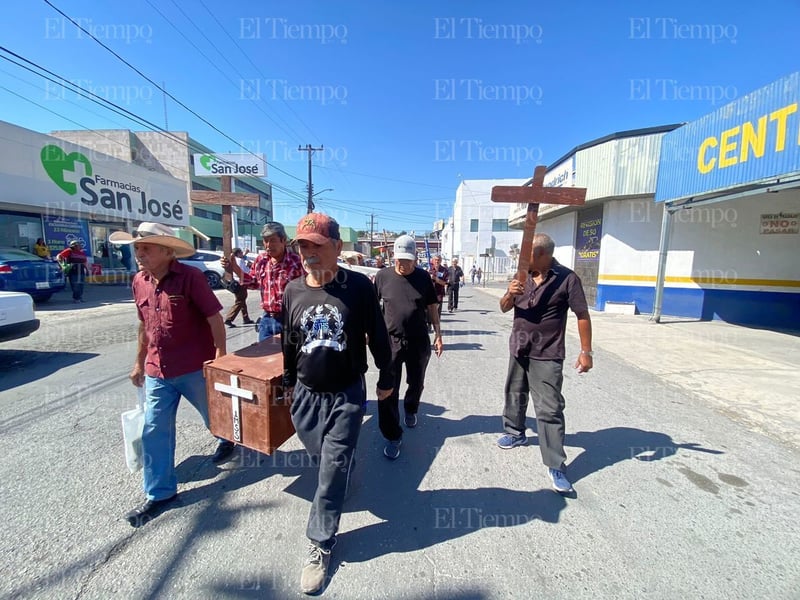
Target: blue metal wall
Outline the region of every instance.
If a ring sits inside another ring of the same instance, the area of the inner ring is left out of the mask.
[[[665,135],[662,142],[655,197],[655,201],[670,201],[700,196],[749,184],[800,174],[800,76],[797,72],[749,94],[702,118]]]

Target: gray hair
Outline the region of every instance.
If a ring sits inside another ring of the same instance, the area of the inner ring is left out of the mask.
[[[545,255],[552,256],[555,248],[555,242],[549,235],[542,233],[536,233],[533,238],[533,242],[532,242],[534,253],[537,249],[541,249],[541,253]]]

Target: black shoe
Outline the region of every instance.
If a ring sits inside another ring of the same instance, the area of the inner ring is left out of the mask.
[[[167,499],[159,500],[152,500],[148,499],[140,506],[130,511],[125,515],[125,519],[134,527],[140,527],[163,512],[165,508],[177,498],[177,493]]]
[[[235,328],[236,326],[231,320],[226,320],[224,323],[227,327],[231,328]]]
[[[243,320],[243,324],[246,325],[252,325],[256,323],[252,320],[248,318]]]
[[[228,441],[220,441],[214,453],[211,458],[213,463],[222,463],[229,459],[233,454],[236,447],[235,443]]]

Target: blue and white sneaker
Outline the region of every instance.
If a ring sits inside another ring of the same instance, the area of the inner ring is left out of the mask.
[[[393,441],[387,441],[385,446],[383,452],[386,457],[391,460],[396,460],[400,455],[400,448],[403,440],[395,440]]]
[[[509,434],[505,434],[497,440],[497,444],[500,448],[505,449],[511,449],[517,446],[524,446],[527,442],[527,438],[525,434],[523,434],[516,436]]]
[[[574,491],[571,484],[563,471],[555,469],[549,468],[549,472],[552,482],[552,487],[556,492],[563,493],[569,493]]]

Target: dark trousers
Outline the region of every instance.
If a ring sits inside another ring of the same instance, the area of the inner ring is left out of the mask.
[[[329,549],[334,545],[353,463],[353,459],[363,418],[366,392],[364,379],[362,375],[349,387],[339,392],[317,393],[310,390],[298,381],[295,387],[290,411],[293,423],[299,438],[314,463],[318,464],[318,482],[307,525],[307,538],[323,549]]]
[[[81,265],[73,265],[68,274],[68,278],[72,294],[73,300],[81,300],[83,295],[85,276],[80,266]]]
[[[247,299],[248,291],[246,287],[240,285],[240,287],[234,295],[235,297],[235,302],[227,314],[225,318],[226,321],[233,321],[241,310],[243,320],[249,320],[247,305]]]
[[[454,309],[458,309],[459,295],[459,287],[458,283],[457,285],[448,285],[448,310],[452,311]]]
[[[564,449],[565,423],[564,414],[565,400],[561,392],[563,380],[563,360],[535,360],[524,357],[515,357],[511,356],[509,362],[508,372],[505,387],[505,406],[503,414],[504,431],[513,435],[521,435],[526,431],[525,422],[529,393],[532,398],[536,417],[539,442],[543,463],[548,467],[564,471],[566,456]]]
[[[393,391],[390,396],[378,402],[379,427],[382,434],[386,439],[394,441],[402,438],[403,430],[400,425],[399,408],[399,391],[402,381],[402,368],[405,363],[407,388],[404,397],[404,410],[406,414],[416,414],[419,408],[420,400],[424,387],[425,374],[431,354],[431,346],[429,338],[425,337],[409,339],[391,337],[392,355],[392,361],[395,375]]]

